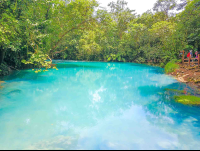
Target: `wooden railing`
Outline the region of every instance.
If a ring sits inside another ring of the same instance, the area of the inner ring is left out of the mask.
[[[198,68],[200,65],[200,54],[198,54],[198,58],[191,58],[191,56],[186,59],[185,58],[184,54],[185,55],[184,49],[183,51],[180,51],[183,53],[182,58],[182,64],[187,63],[188,63],[189,67],[191,64],[198,64]],[[191,60],[195,60],[193,61],[191,63]],[[185,62],[186,61],[188,62]]]

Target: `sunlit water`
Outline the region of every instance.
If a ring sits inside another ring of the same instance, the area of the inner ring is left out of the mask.
[[[0,90],[0,149],[200,149],[200,108],[185,106],[174,102],[173,95],[164,89],[169,88],[183,89],[186,85],[178,83],[175,79],[164,74],[162,69],[148,66],[129,63],[67,62],[57,62],[59,70],[51,70],[36,74],[32,70],[28,70],[17,72],[3,79],[6,83],[3,84],[4,88]]]

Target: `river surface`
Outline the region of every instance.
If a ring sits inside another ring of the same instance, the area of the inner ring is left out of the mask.
[[[31,70],[25,70],[16,72],[11,75],[0,79],[3,83],[4,88],[0,88],[0,149],[93,149],[97,150],[112,149],[200,149],[200,108],[187,106],[176,103],[173,98],[175,94],[166,90],[166,88],[183,90],[187,86],[178,82],[170,76],[165,75],[162,68],[148,66],[131,63],[111,63],[89,62],[70,62],[56,61],[58,70],[52,69],[46,72],[38,73]]]

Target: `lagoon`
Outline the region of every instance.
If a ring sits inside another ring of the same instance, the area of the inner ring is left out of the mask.
[[[200,107],[192,107],[176,103],[173,98],[176,92],[170,92],[165,89],[176,89],[183,90],[187,85],[180,83],[171,77],[164,74],[164,72],[162,68],[132,63],[113,63],[91,62],[82,62],[54,61],[57,66],[58,70],[52,69],[46,72],[36,73],[31,70],[27,70],[17,71],[11,75],[0,79],[0,81],[6,81],[1,85],[4,86],[0,91],[0,149],[93,149],[98,150],[111,149],[200,149]]]

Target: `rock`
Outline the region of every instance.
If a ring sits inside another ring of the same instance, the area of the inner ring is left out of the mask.
[[[7,93],[7,95],[17,94],[21,93],[21,90],[17,89],[15,90],[13,90]]]
[[[190,74],[186,74],[186,75],[181,76],[184,77],[185,77],[189,75]]]
[[[180,82],[186,83],[188,81],[185,81],[183,77],[179,77],[176,79]]]
[[[73,138],[65,136],[58,136],[50,140],[47,140],[41,141],[35,144],[33,144],[26,149],[37,150],[66,150],[73,149],[77,144],[78,139],[77,138]]]

